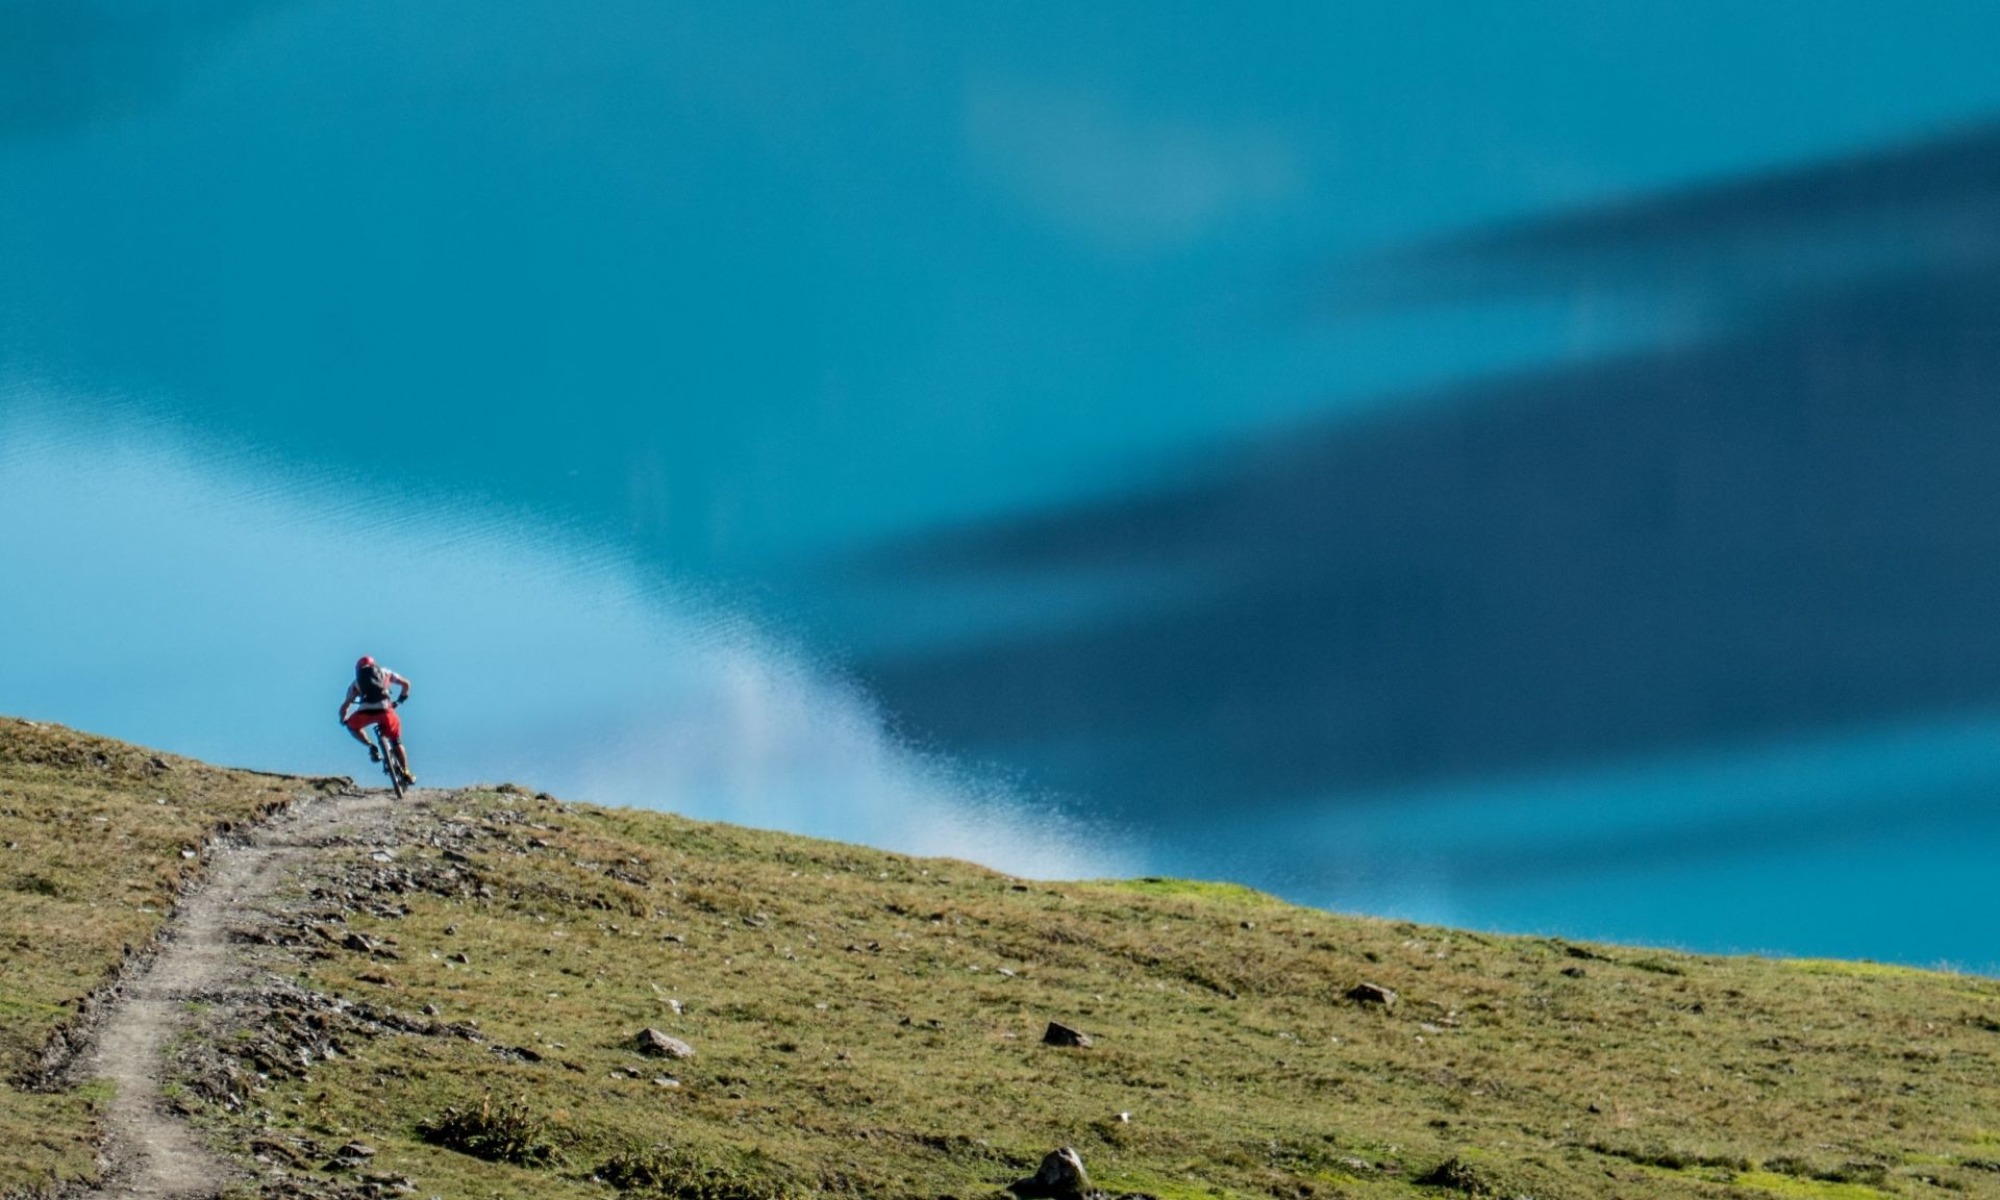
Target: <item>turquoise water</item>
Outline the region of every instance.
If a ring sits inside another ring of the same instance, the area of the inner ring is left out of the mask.
[[[367,651],[418,681],[410,735],[426,783],[513,778],[563,793],[970,858],[1045,877],[1168,871],[1245,879],[1305,901],[1486,927],[1985,967],[2000,960],[1984,894],[2000,683],[1978,616],[1991,594],[1979,408],[1990,352],[1992,29],[1923,21],[1902,6],[1624,13],[1549,1],[1478,19],[1449,4],[1365,16],[1283,5],[1244,15],[1194,6],[733,6],[22,1],[0,15],[0,709],[273,770],[359,771],[333,716],[350,661]],[[1868,351],[1837,373],[1869,392],[1812,383],[1829,344]]]

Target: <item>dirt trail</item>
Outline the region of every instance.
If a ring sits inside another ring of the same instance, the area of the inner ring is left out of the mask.
[[[272,918],[272,905],[316,850],[344,840],[393,841],[395,810],[386,791],[303,798],[279,816],[215,851],[204,886],[182,901],[149,968],[126,985],[100,1025],[94,1052],[85,1060],[80,1074],[113,1082],[117,1094],[106,1112],[108,1172],[96,1196],[171,1198],[212,1197],[235,1176],[228,1165],[205,1149],[187,1124],[166,1109],[161,1089],[171,1042],[187,1025],[189,1001],[229,1004],[253,989],[255,971],[230,935]]]

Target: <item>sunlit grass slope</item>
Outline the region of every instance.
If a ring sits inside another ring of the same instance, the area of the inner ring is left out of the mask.
[[[219,769],[55,727],[0,718],[0,1195],[40,1188],[56,1180],[86,1178],[94,1171],[94,1108],[104,1097],[90,1088],[68,1090],[45,1076],[61,1059],[67,1035],[81,1018],[87,997],[113,974],[129,949],[145,949],[159,930],[183,885],[201,871],[205,840],[223,826],[254,820],[310,785],[300,781]]]
[[[269,1023],[232,1035],[267,1064],[266,1079],[241,1076],[241,1107],[210,1106],[217,1129],[308,1162],[353,1137],[378,1151],[367,1167],[439,1196],[774,1195],[988,1196],[1058,1145],[1076,1146],[1100,1187],[1168,1196],[1870,1197],[2000,1194],[2000,984],[1986,979],[1857,964],[1710,957],[1460,932],[1296,908],[1243,888],[1158,881],[1054,884],[1019,881],[977,867],[643,813],[563,804],[510,789],[446,797],[391,858],[368,846],[344,851],[341,880],[301,916],[297,977],[307,989],[406,1017],[411,1032],[330,1023],[334,1057],[278,1062]],[[687,1061],[640,1056],[632,1037],[651,1026],[694,1047]],[[1041,1044],[1051,1018],[1088,1033],[1087,1049]],[[1348,997],[1363,982],[1396,991],[1392,1007]]]
[[[974,867],[649,814],[561,803],[509,789],[452,795],[414,812],[397,846],[334,846],[267,964],[292,979],[247,1023],[206,1028],[232,1058],[192,1054],[179,1095],[244,1162],[294,1172],[286,1194],[361,1194],[368,1173],[438,1196],[989,1196],[1057,1145],[1077,1146],[1100,1187],[1166,1196],[1848,1197],[2000,1194],[2000,985],[1986,979],[1863,964],[1708,957],[1467,933],[1302,910],[1236,886],[1160,881],[1054,884],[1020,881]],[[91,1172],[94,1094],[23,1090],[85,996],[156,932],[205,835],[299,793],[308,783],[214,769],[51,728],[0,722],[0,945],[6,948],[0,987],[0,1195]],[[694,1047],[691,1060],[641,1056],[632,1037],[650,1026]],[[1089,1033],[1085,1049],[1041,1044],[1051,1018]],[[350,1139],[375,1149],[365,1163],[327,1169]],[[1389,1008],[1348,997],[1363,982],[1399,993]]]

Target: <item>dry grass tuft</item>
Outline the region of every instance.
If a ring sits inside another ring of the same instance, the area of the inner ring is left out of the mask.
[[[436,1117],[418,1122],[415,1132],[430,1144],[492,1162],[531,1167],[560,1165],[564,1160],[546,1120],[534,1114],[526,1099],[518,1097],[496,1104],[488,1094],[476,1106],[448,1107]]]

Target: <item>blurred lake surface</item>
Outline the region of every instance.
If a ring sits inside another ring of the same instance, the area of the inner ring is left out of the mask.
[[[0,9],[0,710],[265,769],[365,774],[333,715],[358,653],[414,677],[411,744],[427,785],[513,779],[562,794],[967,858],[1038,877],[1163,873],[1242,880],[1302,902],[1486,929],[1993,969],[2000,959],[1990,867],[2000,836],[2000,126],[1993,34],[1860,4],[1834,14],[1677,5],[1670,21],[1539,0],[1494,23],[1272,5],[1253,19],[1203,6],[809,7],[25,0]]]

